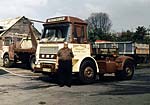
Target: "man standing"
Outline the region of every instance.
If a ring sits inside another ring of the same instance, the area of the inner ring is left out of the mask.
[[[68,85],[66,86],[71,87],[72,75],[72,59],[74,56],[72,50],[73,49],[68,48],[68,43],[66,42],[64,42],[64,47],[59,50],[57,54],[58,56],[58,72],[59,86],[61,87],[65,85]]]

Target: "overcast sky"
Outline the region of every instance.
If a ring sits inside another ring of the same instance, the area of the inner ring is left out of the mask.
[[[149,27],[150,23],[150,0],[1,0],[0,5],[0,19],[11,18],[13,18],[19,16],[25,16],[29,18],[45,21],[47,18],[56,16],[65,15],[77,16],[83,19],[87,19],[90,15],[91,13],[96,12],[103,12],[107,13],[112,21],[113,27],[112,25],[112,30],[119,31],[130,29],[128,30],[134,30],[137,26],[142,25],[146,27]]]

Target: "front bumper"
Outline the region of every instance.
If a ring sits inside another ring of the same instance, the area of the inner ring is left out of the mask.
[[[52,62],[51,63],[47,62],[43,62],[39,63],[36,63],[35,67],[34,68],[34,72],[49,72],[49,73],[53,72],[57,72],[57,68],[58,68],[56,65],[56,63]]]

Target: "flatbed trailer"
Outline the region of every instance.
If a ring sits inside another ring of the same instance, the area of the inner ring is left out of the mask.
[[[119,42],[112,42],[100,41],[96,41],[95,44],[95,46],[99,46],[101,49],[109,48],[108,49],[114,48],[118,49],[118,54],[120,55],[124,55],[132,57],[136,63],[137,64],[146,63],[150,63],[150,45],[148,44],[141,44],[135,43],[131,41]]]

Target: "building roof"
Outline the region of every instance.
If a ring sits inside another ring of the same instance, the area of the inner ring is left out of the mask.
[[[17,18],[9,19],[0,20],[0,28],[1,26],[0,31],[4,31],[9,29],[10,28],[18,21],[23,17],[15,17]]]
[[[25,16],[19,16],[21,17],[12,18],[1,20],[0,21],[0,36],[3,36],[8,30],[9,32],[9,28],[10,30],[17,22],[23,18],[26,18],[27,19]],[[39,35],[41,35],[40,34],[38,30],[33,26],[34,30],[39,33]],[[31,21],[30,20],[30,19],[27,20]],[[38,35],[37,38],[38,37],[39,37]]]

